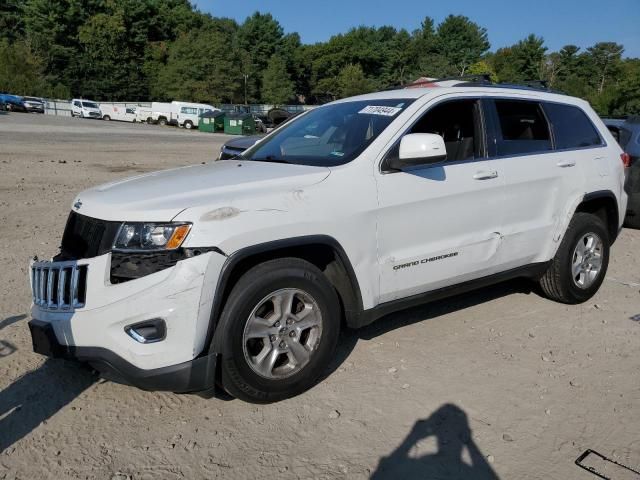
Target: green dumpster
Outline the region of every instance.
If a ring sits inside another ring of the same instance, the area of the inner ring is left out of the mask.
[[[219,110],[213,111],[207,111],[202,114],[199,119],[199,130],[203,132],[207,132],[211,133],[224,131],[225,125],[225,113]]]
[[[224,116],[224,132],[233,135],[254,135],[256,132],[256,124],[252,115],[248,113],[230,113]]]

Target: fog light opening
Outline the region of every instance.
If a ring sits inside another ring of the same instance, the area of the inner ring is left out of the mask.
[[[164,319],[152,319],[125,327],[125,332],[132,338],[139,343],[146,344],[160,342],[166,338],[166,325]]]

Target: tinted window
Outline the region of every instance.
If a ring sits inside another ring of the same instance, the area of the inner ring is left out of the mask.
[[[632,132],[629,130],[625,128],[620,128],[619,131],[619,142],[620,146],[624,149],[626,149],[632,137]],[[639,139],[640,141],[640,136]]]
[[[409,133],[433,133],[442,136],[445,142],[447,154],[447,161],[457,161],[474,159],[481,156],[481,140],[478,102],[474,100],[461,100],[441,103],[428,111],[411,129]]]
[[[602,145],[602,141],[595,127],[583,111],[579,108],[574,106],[548,103],[543,106],[548,116],[552,126],[554,133],[556,148],[561,149],[581,148],[598,145]]]
[[[537,102],[500,100],[496,100],[495,104],[498,118],[499,135],[497,140],[497,155],[524,154],[552,150],[549,127],[541,107]]]

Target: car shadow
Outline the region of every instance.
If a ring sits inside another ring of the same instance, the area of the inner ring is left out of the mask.
[[[368,341],[392,331],[417,323],[433,319],[497,299],[518,293],[531,294],[535,289],[535,284],[528,279],[516,279],[482,288],[463,294],[431,302],[387,315],[366,326],[356,330],[345,328],[341,333],[336,352],[331,362],[318,383],[322,382],[337,370],[348,359],[359,340]]]
[[[391,331],[410,325],[433,319],[481,304],[517,293],[531,294],[536,286],[528,279],[515,279],[476,290],[421,305],[388,315],[363,328],[358,331],[359,339],[370,340]]]
[[[499,480],[498,476],[489,464],[473,439],[466,413],[454,404],[444,404],[428,418],[417,421],[402,443],[389,455],[381,458],[376,469],[370,478],[374,480],[400,479],[405,480],[423,479],[428,480],[444,479],[451,480],[459,479],[490,480]],[[437,452],[421,455],[412,455],[412,450],[417,450],[420,442],[433,436],[437,446]],[[462,455],[467,452],[466,462]]]
[[[96,381],[97,377],[87,368],[77,364],[60,360],[47,359],[40,367],[25,374],[0,392],[0,453],[27,435],[42,423],[50,418],[76,398]]]

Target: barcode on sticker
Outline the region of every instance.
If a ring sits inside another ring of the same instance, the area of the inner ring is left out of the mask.
[[[390,116],[390,117],[394,116],[403,109],[397,107],[383,106],[368,106],[359,111],[360,114],[370,114],[375,115]]]

